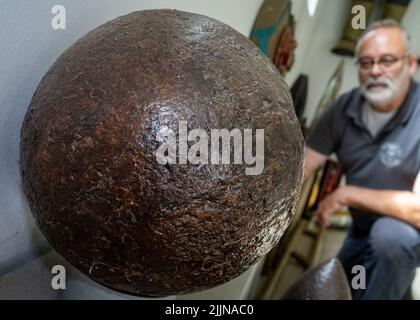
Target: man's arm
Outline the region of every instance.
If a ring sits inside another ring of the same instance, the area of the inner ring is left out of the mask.
[[[308,147],[305,149],[307,150],[306,155],[306,162],[304,175],[305,179],[309,177],[314,171],[320,167],[326,162],[327,158],[328,157]]]
[[[378,190],[352,186],[343,186],[325,198],[318,206],[317,214],[320,219],[321,225],[327,226],[329,216],[340,211],[343,207],[347,206],[388,216],[400,219],[409,223],[417,228],[420,228],[420,172],[416,178],[412,193],[408,191],[382,190]]]

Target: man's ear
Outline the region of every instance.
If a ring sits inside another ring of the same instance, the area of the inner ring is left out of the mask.
[[[409,68],[411,76],[413,76],[417,70],[418,64],[418,60],[416,55],[414,54],[410,54],[408,58],[409,60]]]

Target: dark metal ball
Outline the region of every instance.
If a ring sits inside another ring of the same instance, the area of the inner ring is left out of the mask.
[[[301,188],[304,144],[287,86],[278,71],[253,43],[227,25],[202,15],[170,10],[152,10],[131,13],[102,25],[85,35],[62,54],[45,75],[34,94],[23,123],[21,135],[21,171],[24,189],[37,224],[51,245],[73,265],[94,280],[114,289],[140,295],[161,296],[198,291],[224,283],[241,274],[275,245],[290,222]],[[176,132],[180,121],[187,121],[189,130],[197,128],[205,129],[210,135],[211,129],[253,129],[264,129],[264,171],[259,175],[246,175],[247,164],[159,164],[156,157],[158,131],[165,125]]]

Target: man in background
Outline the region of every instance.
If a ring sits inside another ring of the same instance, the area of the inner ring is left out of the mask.
[[[417,57],[410,52],[408,33],[393,20],[384,20],[375,23],[366,31],[359,41],[356,50],[360,87],[342,95],[332,107],[322,115],[315,125],[307,140],[307,161],[305,171],[306,178],[315,170],[324,164],[330,154],[335,153],[346,177],[346,185],[339,188],[321,201],[316,214],[323,228],[328,225],[328,217],[345,207],[349,208],[353,218],[353,222],[343,246],[338,255],[351,284],[353,266],[362,265],[366,271],[366,289],[352,290],[353,299],[403,299],[409,291],[416,268],[420,265],[420,87],[412,78],[417,68]]]

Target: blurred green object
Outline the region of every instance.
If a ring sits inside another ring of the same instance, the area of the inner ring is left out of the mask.
[[[357,42],[359,38],[364,31],[364,29],[354,29],[352,25],[353,17],[354,19],[357,13],[352,13],[352,8],[355,6],[364,6],[365,10],[366,25],[375,7],[375,0],[352,0],[351,3],[350,9],[348,13],[346,23],[340,40],[336,46],[332,50],[332,52],[339,55],[349,56],[353,56]]]
[[[392,19],[400,24],[406,12],[411,0],[389,0],[385,1],[365,0],[351,0],[350,9],[348,13],[342,36],[338,43],[332,50],[333,53],[345,56],[354,56],[357,42],[364,31],[364,29],[354,29],[352,25],[353,17],[354,19],[358,13],[356,10],[353,14],[352,8],[358,5],[364,7],[365,11],[366,26],[368,26],[369,22],[373,20],[374,21],[378,19]]]
[[[385,4],[384,6],[382,19],[392,19],[399,23],[401,22],[411,1],[412,0],[388,0]]]

